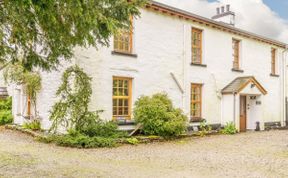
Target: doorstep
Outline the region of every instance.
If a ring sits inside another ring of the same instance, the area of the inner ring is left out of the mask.
[[[134,130],[135,130],[136,126],[137,125],[118,125],[118,130],[122,131],[126,131],[130,132]]]
[[[188,131],[196,131],[196,132],[200,130],[200,126],[201,122],[190,122],[188,126]],[[221,128],[221,124],[207,124],[212,127],[212,130],[219,130]]]
[[[117,120],[118,128],[118,130],[124,131],[128,131],[128,132],[132,131],[136,128],[136,124],[134,120],[126,120],[122,119],[124,120]]]

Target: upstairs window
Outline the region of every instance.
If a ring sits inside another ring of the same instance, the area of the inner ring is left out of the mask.
[[[273,48],[271,50],[271,73],[272,75],[276,75],[276,50],[277,49]]]
[[[114,36],[114,51],[124,53],[132,54],[133,50],[133,20],[131,17],[130,22],[130,28],[128,29],[121,29],[119,33],[118,34]]]
[[[202,84],[191,84],[191,106],[190,104],[191,120],[194,121],[199,121],[201,118],[202,102]]]
[[[132,87],[132,79],[128,78],[117,77],[113,77],[113,118],[116,119],[130,119],[131,117],[131,105]]]
[[[192,64],[202,64],[202,30],[198,29],[192,28]]]
[[[236,70],[240,70],[240,41],[235,39],[233,39],[232,41],[233,55],[232,53],[233,57],[233,69]]]

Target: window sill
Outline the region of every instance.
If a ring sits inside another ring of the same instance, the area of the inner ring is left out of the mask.
[[[270,76],[273,77],[280,77],[280,76],[276,74],[272,74],[271,72]]]
[[[131,57],[137,58],[139,56],[137,54],[129,53],[122,52],[116,51],[112,51],[111,54],[114,55],[126,56]]]
[[[118,121],[120,120],[116,121],[116,123],[120,126],[134,125],[136,125],[136,122],[133,120],[132,120]]]
[[[234,72],[244,73],[244,70],[238,69],[233,69],[232,67],[231,71]]]
[[[192,66],[205,67],[206,69],[207,65],[205,64],[203,64],[191,63],[191,67]]]

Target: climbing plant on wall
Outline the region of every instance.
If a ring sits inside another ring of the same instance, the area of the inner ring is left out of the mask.
[[[55,104],[52,108],[50,119],[52,122],[52,126],[50,131],[57,131],[58,126],[62,126],[68,129],[74,129],[78,130],[83,127],[84,123],[86,125],[88,120],[89,122],[89,118],[95,118],[94,116],[98,114],[94,112],[89,112],[88,105],[90,101],[90,97],[92,93],[91,83],[91,79],[79,66],[75,65],[76,66],[69,67],[63,74],[62,79],[62,83],[56,93],[56,96],[60,98]]]

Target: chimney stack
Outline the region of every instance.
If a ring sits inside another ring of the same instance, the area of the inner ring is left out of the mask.
[[[225,23],[232,26],[235,26],[235,13],[231,11],[230,6],[228,3],[226,6],[223,6],[216,8],[216,15],[211,18],[214,20],[220,22]]]

